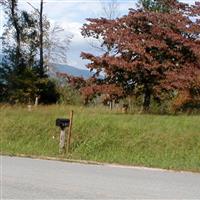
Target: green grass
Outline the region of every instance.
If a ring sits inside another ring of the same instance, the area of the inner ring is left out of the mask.
[[[29,113],[26,107],[0,107],[0,139],[1,153],[6,154],[16,154],[37,155],[62,157],[59,153],[58,149],[59,135],[59,128],[55,126],[55,119],[59,117],[68,117],[70,110],[74,109],[74,119],[72,137],[71,158],[123,164],[165,168],[166,169],[187,170],[200,172],[200,116],[190,116],[182,115],[178,116],[140,115],[126,115],[115,111],[111,112],[102,108],[92,108],[61,106],[41,106]]]

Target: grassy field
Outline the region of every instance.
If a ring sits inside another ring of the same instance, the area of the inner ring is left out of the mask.
[[[152,167],[158,167],[168,169],[187,170],[200,172],[200,116],[189,116],[183,115],[179,116],[137,115],[122,114],[115,111],[111,112],[102,108],[87,108],[81,107],[57,106],[42,106],[29,112],[26,107],[0,107],[0,139],[1,153],[15,155],[15,154],[38,155],[46,156],[63,157],[63,155],[59,155],[58,147],[59,137],[59,128],[55,126],[55,119],[59,117],[68,117],[70,110],[74,109],[74,122],[72,136],[72,142],[70,158],[96,161],[114,163]]]

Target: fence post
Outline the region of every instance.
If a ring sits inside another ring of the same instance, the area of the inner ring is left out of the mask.
[[[66,149],[65,148],[65,144],[66,130],[65,129],[67,128],[62,128],[60,134],[60,138],[59,149],[59,153],[65,153]]]

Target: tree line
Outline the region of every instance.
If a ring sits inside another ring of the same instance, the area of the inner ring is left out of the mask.
[[[94,76],[85,81],[82,77],[73,77],[66,74],[57,74],[60,79],[65,79],[65,83],[61,81],[60,85],[67,85],[67,90],[59,89],[58,91],[54,82],[47,76],[47,68],[50,67],[53,55],[53,51],[57,49],[56,55],[61,54],[57,58],[65,59],[65,56],[71,36],[66,37],[64,41],[60,39],[59,34],[62,30],[58,25],[50,30],[50,24],[47,18],[43,13],[43,0],[41,0],[39,10],[31,5],[33,9],[32,14],[18,9],[17,0],[7,0],[1,2],[6,12],[7,20],[6,28],[3,37],[3,51],[5,55],[0,70],[0,83],[1,101],[16,102],[24,102],[39,96],[44,103],[57,102],[60,95],[68,99],[72,98],[61,93],[64,91],[74,97],[80,94],[84,104],[88,104],[101,96],[104,104],[110,103],[111,107],[113,103],[117,103],[122,100],[127,99],[134,98],[141,103],[143,112],[149,112],[152,102],[162,105],[166,101],[170,101],[176,109],[193,108],[200,108],[200,3],[196,2],[193,6],[174,0],[139,0],[135,9],[130,9],[128,14],[121,17],[117,14],[117,5],[114,0],[108,5],[104,4],[103,9],[105,13],[105,17],[95,18],[89,18],[82,28],[81,32],[84,37],[96,39],[99,43],[98,47],[103,49],[102,54],[97,56],[86,52],[81,53],[81,58],[89,60],[88,69],[94,72]]]
[[[41,0],[39,8],[34,7],[31,3],[26,4],[32,8],[31,12],[19,9],[18,0],[2,0],[0,3],[4,10],[7,22],[4,26],[4,31],[1,39],[3,48],[2,51],[3,56],[0,68],[0,101],[11,103],[31,103],[36,97],[40,99],[41,102],[46,103],[56,103],[59,97],[59,93],[57,92],[55,83],[48,77],[48,73],[52,61],[62,60],[66,60],[66,53],[72,36],[64,32],[64,30],[58,25],[52,25],[48,19],[44,14],[44,2]]]

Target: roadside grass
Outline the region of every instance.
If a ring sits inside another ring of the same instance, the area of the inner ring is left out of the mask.
[[[93,108],[54,105],[52,106],[40,106],[29,112],[26,107],[12,107],[8,106],[0,107],[0,138],[1,154],[5,154],[14,155],[18,154],[47,156],[58,157],[69,157],[75,159],[90,160],[102,162],[115,163],[130,165],[134,165],[150,167],[157,167],[166,169],[185,170],[200,172],[200,116],[196,115],[192,116],[182,115],[177,116],[163,115],[140,115],[122,114],[117,111],[110,111],[104,108]],[[58,147],[59,139],[59,128],[55,126],[55,119],[59,117],[69,117],[70,110],[74,110],[74,118],[72,134],[71,155],[59,155]]]

